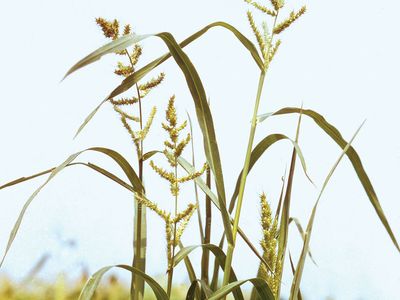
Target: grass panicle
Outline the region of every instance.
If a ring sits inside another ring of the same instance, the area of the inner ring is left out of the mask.
[[[166,122],[162,122],[162,127],[168,134],[169,139],[164,141],[164,149],[163,153],[172,170],[168,171],[161,167],[157,166],[153,160],[150,161],[151,168],[162,178],[169,182],[171,195],[174,197],[175,205],[174,218],[168,214],[168,218],[163,217],[166,224],[167,251],[168,267],[168,287],[167,294],[171,294],[173,271],[173,258],[175,254],[175,249],[178,244],[185,229],[197,206],[196,204],[190,204],[186,210],[178,213],[178,197],[180,188],[178,184],[182,183],[192,181],[201,176],[207,170],[207,164],[203,165],[202,169],[181,177],[178,176],[178,159],[191,140],[191,136],[188,132],[185,138],[180,139],[180,134],[187,126],[187,120],[178,125],[177,112],[175,106],[175,96],[174,95],[169,98],[167,109],[165,113]]]
[[[271,289],[276,298],[278,293],[278,288],[280,284],[280,275],[282,271],[282,265],[281,261],[278,256],[277,250],[278,240],[278,216],[272,216],[272,211],[269,203],[267,201],[266,196],[264,193],[260,195],[261,211],[261,215],[262,239],[260,243],[261,247],[263,251],[263,257],[271,268],[269,270],[264,264],[260,264],[258,277],[262,278],[267,282]]]

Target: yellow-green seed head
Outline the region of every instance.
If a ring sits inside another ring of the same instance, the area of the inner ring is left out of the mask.
[[[105,37],[110,38],[114,40],[119,37],[119,23],[116,19],[111,22],[106,20],[106,19],[99,17],[100,18],[96,18],[96,22],[101,28]]]
[[[275,27],[273,30],[274,34],[279,34],[289,27],[295,21],[303,15],[306,11],[306,6],[303,6],[300,10],[296,12],[292,11],[287,19],[275,26]]]

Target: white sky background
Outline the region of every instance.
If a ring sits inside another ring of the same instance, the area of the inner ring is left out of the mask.
[[[130,22],[137,33],[172,32],[177,40],[181,40],[212,21],[227,21],[252,38],[245,14],[247,7],[242,1],[93,1],[43,1],[10,1],[3,3],[0,13],[2,44],[0,55],[1,108],[0,113],[1,138],[0,183],[43,170],[62,162],[69,154],[91,146],[105,146],[119,151],[134,161],[135,156],[127,135],[110,106],[105,105],[79,137],[71,139],[83,119],[120,81],[112,72],[118,57],[110,55],[59,83],[66,70],[79,59],[106,42],[94,22],[94,17],[119,18],[123,24]],[[282,36],[283,43],[267,77],[260,112],[270,112],[286,106],[303,106],[321,112],[348,140],[366,117],[367,122],[354,143],[395,233],[400,237],[400,208],[398,196],[400,157],[398,114],[400,93],[397,87],[400,66],[398,33],[400,4],[396,1],[309,1],[288,3],[289,7],[307,4],[308,13]],[[68,272],[72,276],[79,274],[82,261],[92,273],[102,266],[131,262],[132,196],[112,182],[83,167],[73,167],[62,172],[37,198],[29,209],[2,270],[16,278],[23,278],[43,253],[49,252],[54,256],[41,275],[49,277],[60,271]],[[318,267],[307,261],[302,289],[308,299],[321,299],[326,296],[342,299],[396,299],[400,284],[400,258],[374,211],[348,160],[344,159],[330,182],[317,213],[311,246]],[[222,29],[213,30],[185,49],[198,70],[210,99],[221,154],[228,194],[230,196],[243,162],[258,78],[258,70],[250,55],[230,33]],[[264,190],[275,206],[280,188],[280,178],[289,162],[292,148],[288,142],[280,142],[265,155],[249,177],[241,224],[255,244],[260,239],[258,194]],[[179,68],[170,60],[158,69],[167,73],[166,82],[146,98],[145,108],[158,105],[159,113],[145,147],[149,150],[160,148],[166,134],[159,128],[169,96],[175,92],[181,120],[187,109],[195,117],[192,101]],[[310,119],[304,118],[300,141],[312,177],[319,187],[341,151]],[[45,178],[0,191],[0,249],[5,248],[9,233],[25,200]],[[148,273],[161,274],[166,267],[163,223],[149,212]],[[305,225],[318,192],[308,182],[298,167],[293,189],[292,212]],[[297,118],[293,116],[276,117],[259,125],[256,142],[270,133],[283,132],[293,137]],[[254,276],[258,262],[240,242],[233,262],[240,279]],[[146,167],[145,174],[150,197],[167,209],[172,202],[167,195],[168,187]],[[167,51],[161,41],[154,38],[143,42],[144,52],[141,65]],[[98,154],[83,154],[81,161],[92,161],[123,176],[112,162]],[[195,217],[183,239],[185,245],[199,244]],[[293,226],[289,247],[296,260],[300,251],[300,240]],[[203,162],[200,132],[195,126],[198,165]],[[192,185],[187,184],[182,194],[183,203],[191,199]],[[78,246],[74,249],[62,248],[62,240],[74,239]],[[213,243],[219,241],[221,224],[219,220],[213,231]],[[287,294],[291,280],[288,269],[283,290]],[[198,261],[199,250],[192,258]],[[214,221],[220,218],[216,209]],[[261,22],[262,16],[256,13],[256,18]],[[184,156],[191,158],[188,149]]]

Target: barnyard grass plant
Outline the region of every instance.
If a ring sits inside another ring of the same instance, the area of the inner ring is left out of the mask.
[[[121,28],[117,20],[110,21],[97,17],[96,22],[110,42],[91,53],[79,61],[66,73],[65,77],[111,53],[116,54],[119,59],[114,73],[122,78],[121,83],[111,91],[89,115],[78,129],[78,135],[105,103],[110,103],[132,142],[136,155],[134,164],[115,150],[102,147],[92,147],[73,154],[58,166],[27,177],[22,177],[0,186],[3,189],[49,173],[48,178],[27,200],[11,232],[1,264],[9,251],[30,204],[43,188],[64,168],[77,165],[83,165],[101,174],[132,193],[134,208],[133,263],[102,267],[89,278],[80,292],[79,299],[94,299],[95,292],[103,276],[114,267],[131,272],[130,299],[143,300],[147,286],[158,300],[175,299],[172,292],[174,267],[184,261],[190,283],[185,299],[224,299],[231,293],[235,300],[245,299],[241,286],[246,283],[253,284],[250,300],[263,299],[276,300],[281,298],[282,275],[285,271],[285,258],[289,256],[293,278],[290,288],[290,300],[302,299],[300,286],[306,258],[312,258],[309,247],[317,206],[328,183],[337,166],[345,156],[349,159],[376,213],[396,248],[400,250],[399,245],[379,202],[378,197],[356,151],[351,145],[361,125],[349,141],[345,140],[336,127],[326,121],[324,117],[315,111],[301,107],[286,107],[272,113],[259,114],[259,109],[266,75],[272,62],[283,45],[282,39],[285,32],[306,13],[306,5],[291,11],[283,0],[257,1],[245,0],[248,5],[247,17],[255,44],[233,26],[224,22],[215,22],[210,24],[178,43],[172,34],[167,32],[140,35],[133,32],[129,24]],[[228,177],[229,181],[236,179],[236,186],[228,202],[219,148],[214,128],[214,123],[206,92],[196,68],[183,49],[215,27],[220,27],[229,31],[248,52],[259,69],[259,78],[246,151],[240,174],[235,178]],[[297,159],[308,179],[306,163],[298,143],[302,117],[310,117],[343,151],[326,177],[305,229],[290,212],[292,189]],[[145,140],[152,138],[151,131],[158,106],[153,104],[146,115],[143,109],[144,99],[148,102],[150,92],[164,81],[166,75],[161,72],[145,81],[145,77],[172,57],[183,74],[195,108],[195,116],[201,132],[206,163],[199,169],[195,169],[194,148],[192,143],[192,163],[184,158],[184,150],[192,141],[194,134],[187,132],[188,121],[179,124],[174,95],[169,99],[162,127],[169,137],[163,142],[163,149],[145,151]],[[258,246],[246,236],[246,232],[255,229],[239,227],[243,203],[255,203],[244,198],[248,173],[272,145],[283,140],[290,141],[293,148],[289,163],[288,173],[284,179],[276,211],[272,212],[272,205],[263,192],[260,197],[260,230],[262,237]],[[167,275],[167,287],[157,278],[152,277],[146,273],[146,239],[160,238],[146,232],[146,210],[152,211],[165,222],[166,262],[164,270]],[[270,134],[255,144],[255,135],[258,124],[279,115],[298,114],[298,122],[294,139],[280,133]],[[240,279],[234,271],[234,255],[238,234],[259,261],[257,274],[254,278]],[[170,187],[170,199],[165,199],[165,195],[157,195],[157,201],[149,199],[144,182],[144,164],[148,164]],[[96,164],[75,162],[80,154],[93,151],[108,155],[122,170],[127,179],[121,178]],[[168,48],[168,52],[139,68],[138,64],[143,51],[139,43],[150,37],[160,38]],[[296,224],[303,240],[298,262],[294,263],[287,249],[290,223]],[[200,239],[199,243],[187,246],[183,245],[182,236],[187,225],[197,210]],[[179,204],[180,184],[193,181],[195,189],[189,204],[183,209]],[[224,229],[221,239],[211,238],[212,223],[219,215]],[[196,248],[202,249],[203,254],[199,263],[201,275],[196,274],[191,255]],[[174,204],[173,212],[162,208],[171,198]],[[260,25],[252,11],[259,13],[264,17]],[[197,191],[203,191],[205,205],[200,205],[202,197]],[[210,265],[210,256],[214,256],[214,266]],[[165,160],[162,165],[157,159],[161,157]],[[204,218],[201,210],[205,206]],[[221,269],[223,276],[218,276]]]

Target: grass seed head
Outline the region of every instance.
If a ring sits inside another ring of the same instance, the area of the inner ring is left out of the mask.
[[[267,201],[266,196],[263,192],[260,196],[261,214],[262,240],[259,242],[263,250],[263,257],[267,263],[271,270],[269,269],[263,264],[260,265],[259,273],[259,277],[260,277],[267,281],[267,282],[275,296],[277,295],[280,282],[279,283],[281,268],[281,263],[278,258],[277,249],[278,242],[277,229],[278,221],[277,217],[272,218],[272,211],[269,203]]]
[[[117,63],[117,67],[114,71],[115,74],[121,76],[125,77],[125,78],[132,74],[134,72],[134,68],[130,65],[125,65],[121,62],[119,62]]]
[[[111,104],[115,105],[113,106],[131,105],[132,105],[138,102],[139,101],[138,98],[134,97],[126,98],[121,98],[117,100],[111,99],[110,100]]]
[[[131,25],[129,24],[127,24],[124,26],[123,35],[127,35],[131,33]]]
[[[191,204],[185,212],[185,214],[182,219],[177,229],[175,241],[175,245],[176,247],[179,243],[183,234],[183,233],[187,226],[197,207],[196,205]]]
[[[282,7],[283,9],[285,2],[284,4],[284,0],[270,0],[271,3],[275,10],[275,11],[279,11]]]
[[[99,17],[100,18],[96,18],[96,22],[101,28],[105,37],[110,38],[114,40],[118,38],[119,34],[119,24],[118,20],[114,19],[113,21],[107,21],[106,19]]]
[[[279,34],[292,25],[294,21],[295,21],[303,15],[306,11],[306,6],[303,6],[301,9],[296,12],[292,11],[287,19],[286,19],[274,27],[273,32],[275,34]]]
[[[162,83],[165,78],[165,74],[164,73],[160,73],[157,77],[153,78],[146,83],[144,84],[139,85],[139,89],[142,91],[148,91],[156,87],[160,84]]]
[[[253,15],[250,11],[247,11],[247,15],[250,26],[257,41],[261,52],[265,52],[266,50],[266,45],[263,36],[255,23]]]
[[[245,2],[251,5],[260,11],[274,17],[277,14],[276,11],[273,10],[255,1],[249,0],[245,0]]]

